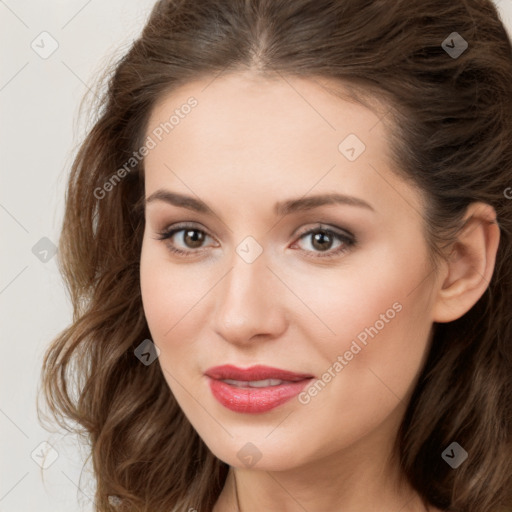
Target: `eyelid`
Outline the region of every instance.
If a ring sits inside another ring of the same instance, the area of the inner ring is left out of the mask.
[[[184,230],[195,230],[200,231],[204,233],[209,237],[215,240],[215,237],[205,228],[198,224],[194,222],[185,221],[173,224],[157,232],[162,237],[158,239],[168,238],[173,235],[177,232]]]
[[[301,229],[298,232],[294,233],[294,236],[299,238],[306,234],[311,232],[323,230],[327,231],[332,232],[342,237],[353,239],[357,238],[348,230],[329,225],[329,224],[319,222],[312,226]]]

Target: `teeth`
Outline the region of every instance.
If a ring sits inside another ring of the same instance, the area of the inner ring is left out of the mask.
[[[252,387],[259,388],[272,386],[276,386],[282,384],[287,381],[275,379],[269,379],[254,381],[243,381],[228,379],[223,379],[222,381],[231,385],[238,387]]]

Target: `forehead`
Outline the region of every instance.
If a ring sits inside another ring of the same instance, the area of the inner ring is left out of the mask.
[[[147,128],[148,133],[173,118],[169,133],[162,134],[164,138],[177,140],[187,138],[190,144],[198,140],[216,143],[219,150],[227,146],[249,149],[257,144],[262,148],[268,149],[284,144],[298,137],[304,140],[309,139],[317,144],[323,139],[328,144],[336,141],[348,133],[354,133],[381,150],[386,149],[382,124],[378,123],[386,108],[377,102],[369,108],[351,99],[349,93],[342,85],[323,79],[308,79],[279,75],[272,78],[255,76],[248,73],[233,73],[226,76],[209,78],[189,83],[163,96],[153,108]],[[191,97],[198,103],[192,110],[186,106]],[[276,141],[272,139],[271,134],[281,134],[285,139]],[[337,145],[329,144],[337,151]]]
[[[214,187],[230,188],[243,196],[244,192],[264,195],[266,190],[287,191],[289,195],[305,195],[311,188],[358,194],[383,205],[392,196],[415,193],[392,172],[385,124],[380,119],[386,114],[385,106],[376,101],[369,107],[349,99],[349,94],[341,85],[332,81],[280,76],[270,79],[239,73],[218,77],[211,77],[184,85],[160,99],[153,109],[146,130],[146,136],[154,138],[155,146],[145,158],[146,195],[163,186],[177,187],[186,192],[187,186],[197,193],[207,193]],[[340,91],[343,97],[336,96],[332,91]]]

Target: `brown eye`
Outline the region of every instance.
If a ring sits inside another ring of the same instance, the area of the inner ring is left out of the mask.
[[[199,249],[202,249],[207,238],[214,239],[203,230],[191,225],[179,225],[158,234],[159,235],[158,240],[161,240],[165,242],[171,252],[186,256],[191,256],[199,254]]]
[[[329,229],[321,227],[317,227],[302,234],[299,238],[298,246],[304,240],[309,241],[309,244],[302,244],[302,250],[306,253],[315,257],[331,257],[340,255],[355,246],[356,240],[354,236]]]
[[[312,241],[312,246],[320,251],[328,250],[332,247],[334,239],[331,234],[327,233],[328,232],[322,230],[317,232],[313,234]]]
[[[185,230],[181,230],[184,232],[182,239],[185,245],[190,248],[197,248],[201,246],[205,239],[205,235],[202,231],[195,229],[189,229]]]

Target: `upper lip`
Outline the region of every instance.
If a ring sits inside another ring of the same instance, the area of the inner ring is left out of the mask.
[[[204,374],[216,380],[222,380],[227,379],[243,381],[253,381],[271,379],[275,379],[287,381],[299,381],[308,378],[313,378],[311,374],[299,373],[263,365],[257,365],[246,368],[242,368],[231,365],[222,365],[209,368]]]

